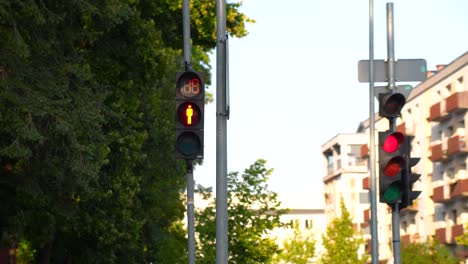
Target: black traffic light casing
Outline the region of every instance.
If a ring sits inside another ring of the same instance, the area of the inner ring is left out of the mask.
[[[420,195],[421,191],[413,191],[413,184],[419,179],[421,175],[419,174],[412,173],[411,168],[417,164],[420,160],[420,158],[411,158],[411,143],[412,137],[406,137],[405,152],[404,154],[406,166],[402,176],[403,184],[402,205],[401,203],[400,209],[402,209],[413,204],[413,200],[414,200]]]
[[[175,116],[176,120],[176,131],[175,154],[176,158],[190,160],[199,159],[203,159],[204,129],[204,110],[205,100],[204,77],[204,72],[187,71],[176,73],[176,93],[175,98],[176,112]]]
[[[392,206],[400,202],[402,198],[403,180],[402,176],[406,166],[405,153],[407,141],[403,133],[390,131],[383,132],[380,132],[378,137],[379,159],[378,165],[379,169],[379,197],[381,203],[386,203],[391,206]]]
[[[401,110],[405,104],[406,103],[406,99],[404,95],[400,93],[395,93],[388,92],[384,93],[380,93],[379,96],[379,116],[384,117],[392,119],[401,116]]]

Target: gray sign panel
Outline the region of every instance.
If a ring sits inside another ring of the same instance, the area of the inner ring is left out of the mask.
[[[427,68],[425,59],[400,59],[395,62],[395,82],[406,82],[423,81],[427,79],[426,74]],[[388,74],[387,64],[386,60],[374,60],[374,82],[388,82],[387,72]],[[369,60],[360,60],[358,64],[358,78],[359,82],[370,82],[369,73]]]

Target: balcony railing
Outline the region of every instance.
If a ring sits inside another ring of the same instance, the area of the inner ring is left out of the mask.
[[[439,102],[431,106],[428,120],[431,121],[440,121],[448,116],[447,111],[446,113],[445,109],[442,109],[442,102]]]
[[[455,243],[455,238],[459,236],[464,234],[464,229],[463,224],[458,224],[460,225],[456,225],[452,226],[452,239]]]
[[[433,191],[432,199],[434,202],[435,203],[441,203],[446,201],[447,199],[448,201],[448,195],[445,195],[445,190],[444,192],[445,186],[438,186],[440,187],[435,187]]]
[[[433,193],[432,198],[435,203],[444,203],[453,200],[453,199],[464,198],[468,197],[468,179],[459,179],[454,183],[449,185],[448,187],[448,182],[444,185],[436,187],[433,189]]]
[[[369,190],[370,188],[370,177],[365,177],[364,179],[363,177],[362,184],[362,188],[365,190]]]
[[[468,91],[464,91],[462,92],[458,92],[453,94],[446,99],[446,111],[449,113],[457,111],[462,110],[468,109]]]
[[[361,147],[360,152],[360,154],[362,158],[366,158],[369,157],[369,148],[367,144],[363,144]]]
[[[467,197],[468,197],[468,179],[460,179],[462,180],[457,180],[451,189],[450,198]]]
[[[363,211],[364,221],[365,222],[369,222],[371,217],[371,214],[370,209],[367,209]]]
[[[435,236],[437,240],[441,243],[447,243],[446,228],[439,228],[435,230]]]
[[[464,152],[468,152],[468,149],[466,144],[466,140],[461,136],[457,135],[448,139],[448,143],[447,154],[450,155],[451,155]]]
[[[431,147],[431,160],[434,161],[441,161],[447,159],[447,151],[442,149],[442,144],[438,144]]]

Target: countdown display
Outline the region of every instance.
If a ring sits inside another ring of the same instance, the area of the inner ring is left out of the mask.
[[[196,74],[192,72],[186,72],[178,79],[177,84],[177,93],[185,97],[191,98],[196,96],[201,95],[202,89],[202,82],[199,76]]]

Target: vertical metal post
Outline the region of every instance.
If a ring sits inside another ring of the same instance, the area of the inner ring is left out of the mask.
[[[184,58],[184,62],[185,70],[187,70],[191,69],[191,54],[190,33],[190,13],[189,4],[190,0],[183,0],[183,42]]]
[[[387,7],[387,56],[388,71],[387,75],[388,77],[388,87],[393,93],[396,89],[395,80],[395,71],[394,40],[394,36],[393,3],[387,3],[386,7]],[[401,264],[400,253],[400,222],[399,203],[397,202],[392,208],[392,240],[393,252],[394,264]],[[391,131],[395,131],[396,127],[395,121],[396,122],[395,118],[389,118],[389,128]]]
[[[226,67],[226,0],[217,0],[216,12],[217,18],[217,78],[216,101],[216,190],[216,264],[228,264],[228,220],[227,187],[227,127],[226,94],[226,78],[227,74]]]
[[[374,98],[374,43],[373,12],[373,0],[369,0],[369,5],[369,94],[370,110],[369,108],[370,140],[369,146],[370,152],[370,188],[369,193],[371,204],[371,221],[370,225],[371,231],[371,256],[372,264],[378,264],[378,242],[377,219],[377,201],[376,195],[377,189],[375,167],[376,167],[375,148],[375,121]]]
[[[188,233],[188,264],[195,264],[195,235],[194,212],[194,186],[193,171],[193,167],[192,160],[187,160],[187,171],[186,175],[187,189],[187,211]]]
[[[194,215],[194,188],[193,171],[193,167],[192,160],[187,160],[186,166],[187,170],[186,174],[187,196],[187,214],[188,236],[188,245],[187,243],[188,251],[188,264],[195,264],[195,238]],[[191,70],[191,55],[190,32],[190,17],[189,0],[183,0],[183,40],[184,62],[184,66],[185,70]]]

